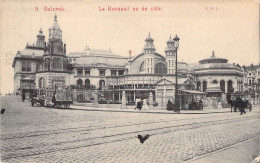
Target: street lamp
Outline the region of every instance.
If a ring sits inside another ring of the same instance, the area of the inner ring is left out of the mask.
[[[175,85],[175,106],[174,111],[176,112],[180,112],[179,102],[178,95],[178,72],[177,67],[178,59],[177,61],[178,56],[177,58],[177,53],[179,45],[179,42],[180,38],[176,35],[174,39],[173,38],[174,42],[174,45],[176,53],[176,57],[175,68],[175,80],[176,78]]]

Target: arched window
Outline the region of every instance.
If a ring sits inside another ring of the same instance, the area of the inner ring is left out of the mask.
[[[82,86],[83,83],[81,79],[78,79],[77,82],[77,86]]]
[[[205,81],[203,81],[203,92],[206,92],[207,86],[207,82]]]
[[[228,93],[232,93],[234,91],[233,88],[233,83],[230,79],[228,82]]]
[[[220,82],[220,87],[222,92],[225,93],[225,82],[226,81],[222,80]]]
[[[60,64],[61,60],[60,58],[54,58],[53,61],[53,68],[56,69],[60,69],[61,67],[61,62]]]
[[[85,87],[88,89],[90,89],[90,81],[91,80],[87,79],[85,81]]]
[[[142,64],[140,66],[139,72],[145,71],[144,70],[144,62],[142,62]]]
[[[167,68],[165,64],[161,62],[157,63],[155,66],[155,70],[154,68],[155,72],[153,73],[158,74],[166,74],[167,72]]]
[[[215,81],[214,79],[213,84],[217,84],[218,83],[216,79]]]

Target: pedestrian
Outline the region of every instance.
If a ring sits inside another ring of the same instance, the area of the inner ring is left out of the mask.
[[[144,99],[143,102],[143,107],[142,105],[143,110],[149,110],[149,107],[148,107],[146,99]]]
[[[22,102],[26,101],[25,100],[25,92],[22,92]]]
[[[136,108],[134,109],[138,109],[141,110],[142,108],[142,102],[140,98],[138,97],[136,100]]]
[[[199,103],[200,109],[203,110],[203,102],[200,98]]]
[[[56,93],[54,93],[52,97],[52,101],[53,105],[52,107],[55,107],[56,105]]]
[[[173,104],[170,99],[168,99],[167,106],[167,110],[171,111],[172,109],[173,111]]]

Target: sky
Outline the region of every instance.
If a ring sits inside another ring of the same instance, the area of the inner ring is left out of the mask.
[[[40,27],[48,40],[48,30],[52,25],[55,12],[63,34],[63,42],[67,44],[67,52],[83,51],[87,44],[90,48],[103,49],[110,49],[116,54],[128,57],[130,49],[132,52],[132,56],[141,53],[144,46],[144,41],[150,31],[156,50],[159,54],[165,55],[164,51],[166,46],[166,42],[170,36],[174,37],[177,33],[180,39],[180,45],[178,53],[179,60],[189,63],[198,63],[199,60],[210,57],[214,50],[217,57],[229,59],[229,63],[237,63],[241,65],[259,64],[260,60],[259,45],[259,1],[253,0],[202,0],[198,1],[192,0],[177,0],[173,1],[165,0],[148,0],[144,1],[136,0],[117,1],[119,0],[105,1],[79,0],[51,1],[29,0],[25,1],[19,0],[1,0],[0,15],[0,55],[1,60],[0,83],[0,92],[3,94],[13,91],[13,77],[14,75],[12,65],[13,58],[18,50],[23,50],[27,42],[34,43]],[[129,7],[129,11],[108,11],[109,6],[114,7]],[[65,11],[44,11],[44,7],[51,8],[62,7]],[[151,8],[160,8],[160,11],[151,11]],[[146,7],[148,11],[142,11],[142,7]],[[138,8],[138,11],[133,11],[133,8]],[[101,8],[105,8],[105,11],[100,11]]]

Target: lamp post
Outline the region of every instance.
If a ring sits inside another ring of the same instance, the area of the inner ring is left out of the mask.
[[[179,42],[180,38],[176,35],[174,39],[173,38],[174,42],[174,45],[176,53],[176,57],[175,68],[175,80],[176,78],[175,85],[175,106],[174,111],[176,112],[180,112],[179,100],[178,97],[178,71],[177,66],[178,62],[177,58],[178,60],[177,53],[179,45]]]

